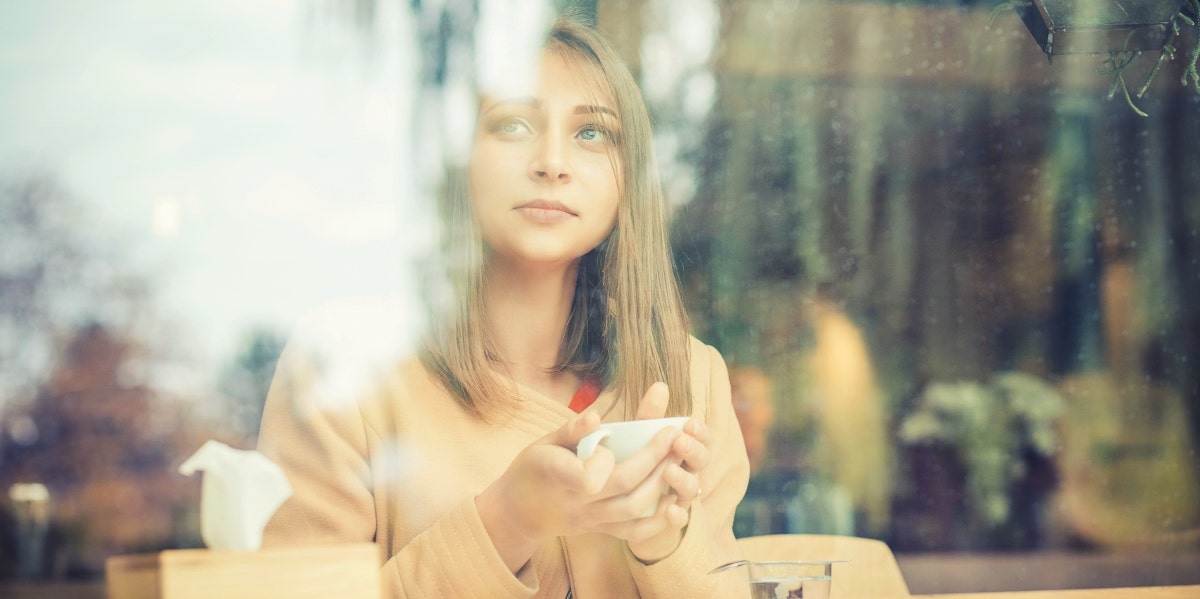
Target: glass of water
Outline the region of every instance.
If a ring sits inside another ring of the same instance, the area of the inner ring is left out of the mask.
[[[779,562],[749,562],[744,566],[748,569],[751,599],[829,599],[832,580],[832,566],[837,561],[783,561]]]

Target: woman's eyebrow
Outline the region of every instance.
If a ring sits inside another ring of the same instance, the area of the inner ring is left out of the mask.
[[[540,101],[532,97],[525,98],[511,98],[495,101],[483,111],[483,115],[498,107],[510,105],[526,106],[536,108],[540,106]]]
[[[574,112],[577,114],[593,114],[600,113],[612,116],[613,118],[617,118],[616,112],[607,107],[598,105],[581,105],[576,107]]]
[[[512,105],[539,108],[542,103],[536,98],[529,97],[525,98],[509,98],[493,102],[483,110],[482,114],[486,114],[491,111],[499,107]],[[616,112],[606,106],[600,105],[577,105],[574,110],[575,114],[583,115],[588,114],[605,114],[618,119]]]

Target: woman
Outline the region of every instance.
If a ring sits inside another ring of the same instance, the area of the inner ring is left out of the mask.
[[[293,343],[281,358],[265,409],[259,448],[283,467],[296,491],[267,527],[265,544],[376,541],[384,555],[383,578],[389,597],[728,597],[746,593],[731,577],[706,576],[707,570],[738,557],[731,519],[748,481],[747,456],[732,409],[726,368],[718,352],[690,337],[669,260],[664,204],[652,161],[649,118],[634,81],[608,44],[587,28],[565,19],[555,25],[541,57],[537,86],[511,96],[482,98],[469,171],[448,191],[442,215],[447,231],[447,263],[460,300],[429,336],[419,357],[406,360],[350,402],[329,398],[316,365]],[[682,431],[666,428],[647,448],[618,465],[606,450],[583,461],[574,456],[575,444],[600,421],[692,415]]]

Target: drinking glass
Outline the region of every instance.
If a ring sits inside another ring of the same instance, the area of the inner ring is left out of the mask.
[[[828,599],[832,580],[832,566],[835,561],[782,561],[780,562],[751,562],[747,564],[751,594],[751,599]]]

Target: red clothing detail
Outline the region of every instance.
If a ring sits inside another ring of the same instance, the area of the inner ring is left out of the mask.
[[[580,413],[592,404],[597,398],[601,390],[601,384],[599,380],[592,378],[583,380],[581,385],[573,397],[568,407],[576,413]]]

